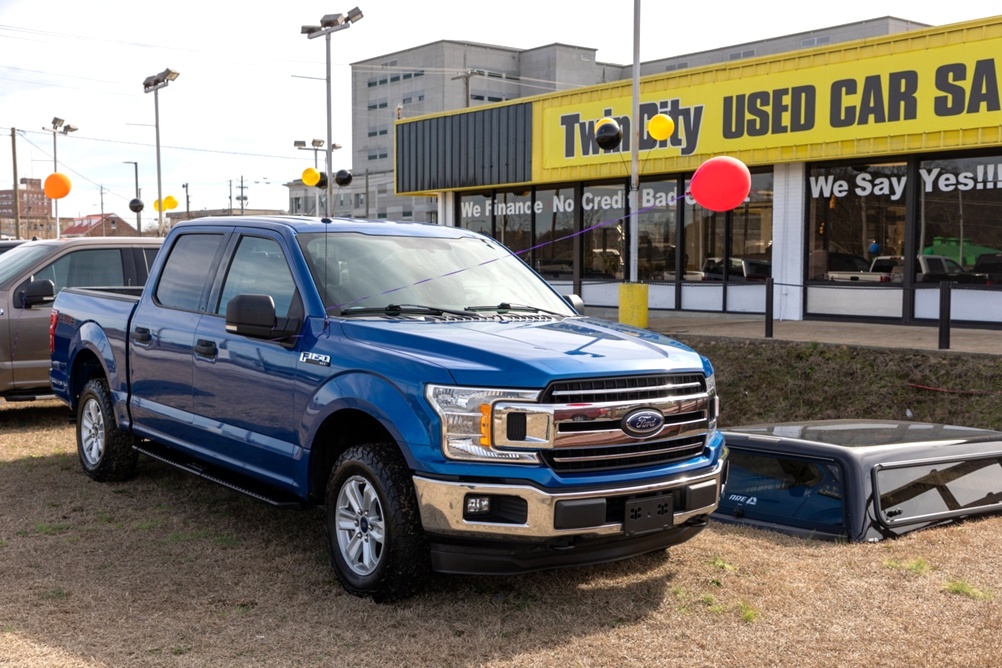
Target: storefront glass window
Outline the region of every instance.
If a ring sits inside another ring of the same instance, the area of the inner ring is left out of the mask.
[[[663,182],[646,182],[640,184],[638,203],[638,248],[639,254],[638,279],[642,281],[675,281],[676,260],[677,198],[677,181],[665,181]]]
[[[719,213],[704,209],[688,197],[684,245],[686,250],[685,267],[689,280],[763,281],[771,276],[773,219],[773,174],[769,172],[752,175],[750,192],[744,203],[729,212]]]
[[[491,195],[475,195],[463,195],[460,200],[460,227],[478,232],[492,237],[491,220]]]
[[[495,197],[494,207],[495,211],[496,238],[504,245],[512,251],[519,254],[525,262],[530,262],[529,251],[532,245],[531,224],[533,200],[531,192],[516,193],[508,192],[498,192]]]
[[[686,197],[684,238],[686,280],[699,280],[705,276],[709,279],[717,269],[722,275],[722,266],[724,255],[725,214],[707,210],[697,204],[691,197]],[[689,186],[688,180],[686,186],[687,190]]]
[[[905,199],[906,163],[856,164],[849,166],[815,167],[810,170],[808,183],[809,241],[808,279],[862,282],[869,276],[853,276],[879,257],[883,264],[892,263],[891,257],[901,257],[905,239]]]
[[[545,278],[569,280],[573,278],[574,248],[573,238],[574,230],[574,192],[572,187],[554,190],[537,190],[536,195],[536,230],[534,260],[536,270]],[[523,257],[527,262],[530,258]]]
[[[623,279],[625,251],[624,247],[626,220],[625,221],[626,188],[621,184],[589,186],[584,189],[581,203],[584,229],[588,230],[583,236],[584,261],[581,276],[586,279],[611,280],[619,280]]]
[[[971,157],[958,159],[930,160],[920,162],[919,177],[921,183],[918,228],[918,252],[927,256],[927,266],[933,258],[939,260],[948,268],[959,269],[949,259],[960,265],[958,280],[977,283],[969,273],[992,274],[1002,273],[1002,194],[1002,157]],[[921,266],[916,266],[916,274],[922,271]],[[929,267],[931,272],[935,273],[935,267]]]

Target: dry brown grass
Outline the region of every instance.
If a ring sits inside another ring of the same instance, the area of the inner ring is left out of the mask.
[[[121,484],[95,484],[81,472],[65,410],[56,402],[0,405],[0,667],[165,666],[205,667],[234,666],[735,666],[992,666],[1002,661],[1002,569],[997,568],[1002,538],[1002,517],[918,532],[897,541],[856,545],[815,542],[746,529],[713,525],[693,540],[674,549],[619,563],[498,578],[435,576],[426,592],[395,605],[380,605],[345,594],[335,582],[328,561],[319,511],[279,511],[145,459],[135,480]]]

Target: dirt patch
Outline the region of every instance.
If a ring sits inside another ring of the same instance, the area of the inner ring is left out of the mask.
[[[850,545],[802,540],[744,528],[713,524],[693,540],[670,550],[619,563],[498,578],[435,576],[424,593],[394,605],[380,605],[345,594],[336,583],[328,559],[319,511],[279,511],[143,458],[136,478],[126,483],[97,484],[81,473],[65,408],[55,402],[0,406],[0,665],[21,667],[172,666],[643,666],[960,666],[993,665],[1002,660],[1002,575],[996,565],[1002,542],[1002,516],[917,532],[895,541]],[[1002,369],[997,358],[880,351],[771,342],[695,339],[687,342],[715,361],[726,424],[815,417],[903,417],[1002,428],[997,380]]]

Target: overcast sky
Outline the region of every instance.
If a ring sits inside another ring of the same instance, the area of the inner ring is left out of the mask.
[[[184,211],[186,182],[192,211],[229,206],[243,178],[248,207],[284,209],[289,205],[285,184],[314,163],[312,153],[293,149],[294,139],[326,138],[325,41],[300,35],[301,25],[318,23],[323,14],[345,12],[356,5],[350,0],[342,6],[309,0],[294,3],[215,0],[159,2],[112,0],[0,0],[0,188],[10,188],[13,182],[11,127],[17,128],[18,176],[45,179],[52,171],[52,133],[43,130],[56,115],[80,130],[57,139],[60,170],[70,176],[74,189],[60,204],[60,217],[96,214],[104,210],[134,221],[127,207],[135,188],[133,161],[137,162],[146,222],[155,220],[156,166],[153,94],[143,94],[142,80],[167,68],[180,72],[178,79],[159,92],[163,196],[173,195]],[[479,42],[528,49],[556,42],[596,48],[598,61],[629,65],[633,56],[634,3],[627,0],[511,0],[495,3],[434,0],[357,0],[365,18],[332,36],[333,139],[345,147],[334,154],[334,169],[350,168],[351,130],[350,63],[444,39]],[[641,7],[640,59],[646,61],[888,15],[938,26],[1000,14],[997,4],[979,0],[937,3],[843,0],[837,3],[808,5],[783,0],[726,3],[647,1]]]

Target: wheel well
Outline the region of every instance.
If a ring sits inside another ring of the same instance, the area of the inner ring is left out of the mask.
[[[70,374],[71,382],[70,392],[74,408],[85,385],[92,379],[104,376],[104,371],[99,359],[92,351],[84,350],[79,353],[74,360]]]
[[[383,425],[371,416],[361,411],[351,409],[340,411],[328,417],[319,429],[313,442],[310,465],[310,490],[309,497],[312,502],[323,503],[326,486],[334,463],[345,450],[355,445],[370,443],[390,443],[397,447],[393,438]]]

